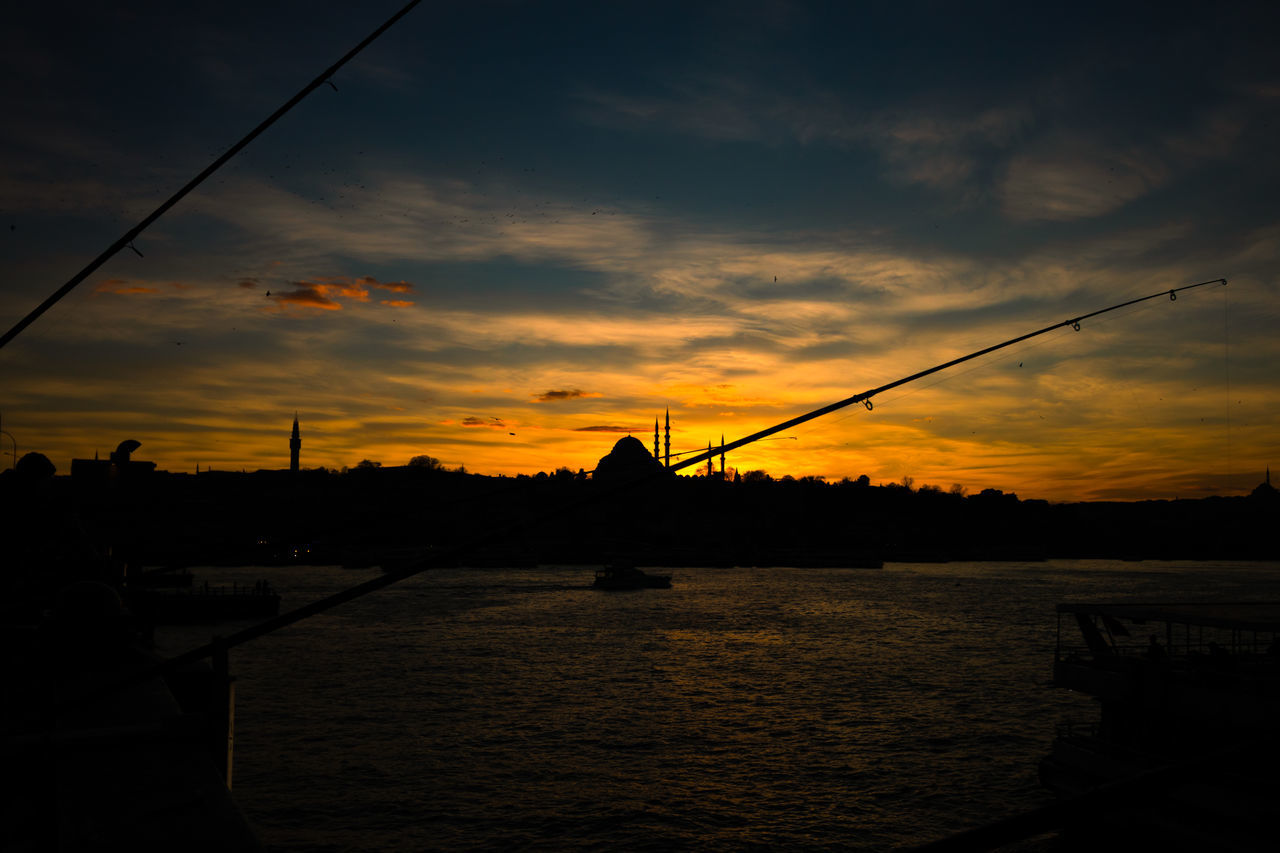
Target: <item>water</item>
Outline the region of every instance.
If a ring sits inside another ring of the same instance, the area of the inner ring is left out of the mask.
[[[1280,600],[1278,564],[1059,561],[1044,563],[889,564],[882,570],[802,569],[674,569],[674,589],[607,593],[589,589],[590,568],[446,570],[425,574],[233,651],[238,692],[235,796],[270,848],[289,851],[519,849],[878,850],[927,841],[1048,801],[1034,774],[1060,720],[1095,718],[1091,700],[1048,687],[1056,632],[1055,604],[1064,600]],[[267,576],[290,608],[363,580],[369,573],[332,567],[200,569],[200,581],[249,583]],[[208,627],[163,633],[164,650],[174,652],[208,640]]]

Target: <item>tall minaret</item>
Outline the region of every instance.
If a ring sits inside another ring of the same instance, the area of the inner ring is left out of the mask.
[[[724,447],[725,445],[723,432],[722,434],[721,439],[720,468],[721,479],[724,480],[725,468],[725,456]]]
[[[292,431],[289,443],[290,451],[290,471],[296,473],[299,469],[301,443],[297,413],[295,411],[295,417],[293,422]]]
[[[658,418],[655,416],[653,455],[655,460],[659,460],[661,458],[659,455],[659,427]]]
[[[670,423],[669,406],[666,410],[665,425],[665,467],[670,467],[671,452],[670,449],[671,444],[670,437]]]
[[[708,446],[707,451],[708,455],[707,462],[707,477],[710,478],[713,474],[713,460],[712,445],[710,441],[708,441]]]

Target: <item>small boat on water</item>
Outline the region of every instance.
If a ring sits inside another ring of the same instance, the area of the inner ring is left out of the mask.
[[[1042,784],[1060,796],[1090,804],[1084,809],[1073,809],[1065,830],[1085,845],[1095,842],[1153,844],[1168,850],[1226,849],[1244,851],[1274,849],[1276,826],[1272,806],[1280,794],[1274,728],[1280,716],[1280,603],[1188,604],[1087,604],[1059,604],[1059,628],[1052,683],[1097,698],[1101,709],[1097,720],[1062,725],[1049,755],[1042,760],[1039,771]]]
[[[648,574],[632,565],[608,565],[596,571],[592,588],[607,590],[629,590],[651,588],[671,588],[671,575]]]

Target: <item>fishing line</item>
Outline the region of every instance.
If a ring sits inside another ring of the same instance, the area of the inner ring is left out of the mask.
[[[993,356],[988,360],[979,362],[970,367],[940,376],[933,381],[904,390],[895,395],[884,398],[879,404],[882,407],[910,398],[924,391],[953,382],[975,372],[988,369],[1000,364],[1010,362],[1016,357],[1057,342],[1076,333],[1071,330],[1063,329],[1057,331],[1049,336],[1034,342],[1028,342],[1004,355]],[[855,409],[830,421],[830,425],[838,424],[858,415],[863,414],[862,410]],[[821,428],[817,423],[800,433],[804,436]],[[1113,318],[1108,318],[1099,323],[1111,323]]]
[[[1014,358],[1058,342],[1075,334],[1075,330],[1063,328],[1048,336],[1033,342],[1028,342],[1004,355],[994,356],[988,360],[981,361],[966,369],[944,375],[931,382],[915,386],[883,401],[882,405],[890,404],[913,396],[926,390],[952,382],[977,371],[988,369],[998,364],[1012,362]],[[1129,305],[1116,313],[1099,318],[1089,324],[1089,329],[1109,328],[1121,321],[1129,319],[1136,314],[1153,310],[1155,303],[1146,302],[1135,305]],[[850,417],[856,412],[844,416],[841,420]]]
[[[794,426],[855,402],[862,402],[869,412],[873,409],[871,397],[965,362],[980,359],[996,351],[1020,344],[1051,332],[1058,332],[1046,340],[1030,346],[1057,341],[1067,336],[1067,327],[1076,332],[1083,331],[1086,319],[1090,329],[1104,328],[1122,317],[1128,317],[1140,310],[1151,309],[1152,305],[1144,304],[1166,295],[1170,301],[1177,301],[1179,293],[1208,285],[1226,286],[1226,279],[1215,279],[1135,298],[1049,326],[1039,330],[969,354],[810,413],[788,422],[785,426]],[[948,379],[964,375],[978,369],[1000,363],[997,359],[982,361],[961,373],[942,377],[921,388],[933,387]],[[726,449],[732,449],[780,430],[777,426],[729,444]],[[902,399],[914,393],[915,389],[884,400],[889,403]],[[682,466],[696,464],[707,457],[687,460]],[[837,418],[836,423],[849,418],[857,412],[852,412]],[[800,434],[808,435],[818,428],[814,425]],[[1097,319],[1115,312],[1121,312],[1113,316]],[[1014,354],[1030,347],[1014,350]]]
[[[331,77],[348,62],[414,8],[421,0],[410,1],[340,59],[325,70],[295,95],[143,219],[0,337],[0,349],[121,250],[127,247],[142,256],[132,243],[141,233],[288,112],[315,89],[327,83],[332,86]]]

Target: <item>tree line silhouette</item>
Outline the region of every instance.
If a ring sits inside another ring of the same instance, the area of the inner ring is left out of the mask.
[[[55,475],[54,467],[41,454],[30,454],[0,477],[0,508],[11,532],[1,544],[7,588],[55,586],[68,578],[108,579],[124,563],[137,567],[305,561],[318,564],[375,565],[486,537],[487,532],[527,519],[516,535],[463,557],[471,565],[594,564],[623,561],[640,565],[869,566],[885,561],[1034,560],[1053,558],[1193,559],[1277,559],[1280,553],[1274,531],[1280,518],[1280,495],[1268,482],[1247,496],[1175,500],[1051,503],[990,489],[974,494],[904,481],[874,486],[866,476],[829,482],[819,477],[773,477],[762,471],[691,476],[663,476],[622,492],[570,468],[517,477],[476,475],[424,455],[403,466],[384,466],[367,460],[345,470],[172,473],[143,468],[95,480]]]

